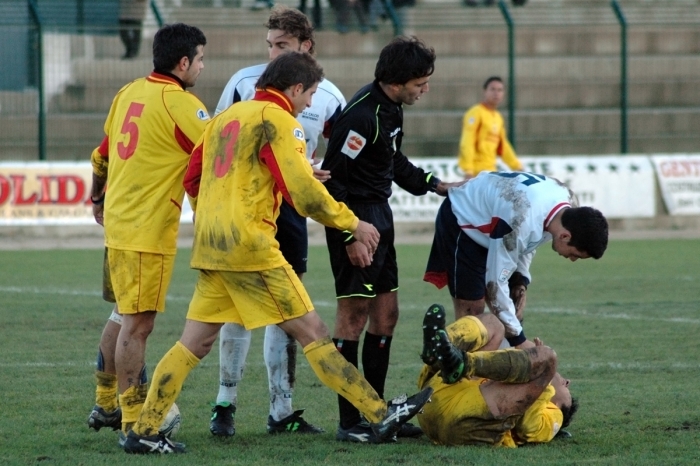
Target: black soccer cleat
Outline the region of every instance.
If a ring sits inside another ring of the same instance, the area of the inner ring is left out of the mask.
[[[367,421],[364,420],[359,423],[347,429],[343,429],[339,424],[336,435],[336,440],[348,442],[369,444],[388,443],[393,443],[397,442],[396,436],[389,437],[388,439],[382,440],[378,438]]]
[[[437,362],[437,358],[434,352],[434,340],[437,330],[445,330],[446,320],[446,313],[444,307],[439,304],[433,304],[427,310],[423,320],[423,349],[421,354],[421,358],[425,364],[432,366]]]
[[[382,441],[392,438],[400,430],[401,426],[422,410],[423,406],[430,401],[433,390],[431,387],[427,387],[409,398],[404,395],[395,398],[388,403],[386,416],[380,422],[371,424],[371,427],[377,437]]]
[[[438,330],[433,340],[433,347],[434,353],[437,358],[437,364],[440,368],[440,375],[444,383],[449,384],[454,384],[464,377],[468,370],[466,358],[463,352],[458,349],[451,343],[445,330]]]
[[[305,410],[301,409],[296,411],[292,414],[276,422],[272,417],[273,416],[268,416],[267,429],[268,434],[287,433],[318,434],[325,432],[324,429],[320,428],[309,423],[301,416]]]
[[[234,436],[235,432],[235,418],[236,406],[228,402],[223,402],[213,406],[209,429],[212,434],[216,436],[229,437]]]
[[[401,426],[399,430],[397,431],[396,436],[400,438],[415,438],[421,436],[423,433],[422,428],[409,422],[407,422]]]
[[[115,430],[121,430],[121,423],[122,415],[121,410],[118,406],[113,412],[107,412],[101,407],[95,404],[87,420],[88,427],[98,431],[104,427],[109,427]]]
[[[139,436],[132,429],[127,436],[123,446],[124,451],[129,454],[161,454],[186,453],[185,446],[183,443],[175,442],[167,438],[162,434],[158,434],[150,436]]]

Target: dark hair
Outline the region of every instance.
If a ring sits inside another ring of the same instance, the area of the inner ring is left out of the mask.
[[[410,80],[433,75],[436,56],[433,48],[427,46],[417,38],[413,37],[396,37],[382,49],[375,70],[375,79],[384,84],[405,84]]]
[[[156,32],[153,42],[153,64],[155,70],[170,72],[174,70],[182,58],[186,56],[192,62],[197,53],[197,47],[201,45],[203,46],[207,43],[205,35],[199,28],[181,23],[176,23],[163,26]]]
[[[313,27],[307,16],[299,10],[288,7],[280,4],[273,6],[268,21],[263,25],[270,30],[281,30],[290,35],[298,39],[300,43],[308,40],[311,44],[309,51],[310,54],[315,54],[315,41],[313,31]]]
[[[608,239],[608,222],[600,211],[591,207],[577,207],[566,209],[562,214],[561,220],[562,226],[572,234],[568,244],[574,247],[580,251],[588,253],[593,258],[598,259],[602,256],[607,247]]]
[[[294,85],[301,83],[304,90],[306,90],[322,80],[324,75],[321,67],[310,54],[302,52],[291,51],[286,53],[281,54],[269,63],[265,70],[256,83],[256,88],[266,89],[270,87],[278,90],[283,91]]]
[[[486,90],[488,87],[490,83],[495,81],[498,82],[503,83],[503,82],[500,76],[492,76],[488,78],[487,78],[483,85],[483,89]]]
[[[578,411],[579,407],[578,399],[572,397],[572,403],[568,406],[563,406],[560,408],[563,414],[562,429],[567,427],[570,425],[573,415]]]

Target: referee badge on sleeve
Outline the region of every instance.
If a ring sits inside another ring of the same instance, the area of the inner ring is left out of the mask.
[[[298,128],[295,128],[293,132],[294,137],[299,140],[302,141],[306,140],[305,139],[304,133],[302,129]]]
[[[342,147],[341,152],[346,155],[352,159],[356,158],[366,144],[366,138],[363,137],[358,133],[352,130],[350,130],[348,135]]]
[[[196,113],[197,117],[198,118],[203,121],[209,120],[209,114],[203,109],[198,109]]]

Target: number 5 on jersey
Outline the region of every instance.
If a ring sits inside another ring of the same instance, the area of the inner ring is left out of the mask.
[[[135,102],[132,102],[130,105],[123,122],[121,130],[121,135],[128,135],[128,144],[126,145],[121,140],[117,145],[117,151],[120,158],[127,161],[134,153],[139,140],[139,127],[133,119],[140,118],[144,108],[144,104]]]

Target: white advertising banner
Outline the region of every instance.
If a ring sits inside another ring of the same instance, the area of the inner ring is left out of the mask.
[[[655,213],[654,172],[648,156],[625,156],[583,156],[561,157],[550,156],[534,157],[521,157],[525,170],[557,178],[568,185],[578,197],[580,204],[594,207],[600,210],[609,218],[653,217]],[[416,197],[394,185],[393,195],[390,201],[394,215],[395,221],[433,221],[442,198],[434,194]],[[443,181],[457,181],[464,178],[455,158],[417,158],[411,160],[414,164],[434,173]]]
[[[72,163],[60,162],[34,162],[30,163],[0,163],[0,225],[27,225],[90,224],[94,222],[89,196],[91,184],[92,170],[89,162]],[[609,218],[650,217],[655,216],[654,167],[648,156],[521,157],[526,170],[555,177],[566,183],[577,195],[581,204],[597,207]],[[667,205],[671,214],[700,214],[700,157],[694,156],[655,156],[654,161]],[[396,222],[433,222],[443,198],[431,193],[425,196],[413,196],[395,185],[390,202]],[[464,179],[455,158],[412,158],[414,164],[434,173],[444,181],[456,181]],[[188,202],[183,202],[182,223],[192,223],[192,212]]]
[[[654,165],[665,205],[670,215],[700,215],[700,154],[678,154],[676,155],[655,155],[651,157]]]
[[[90,200],[90,191],[92,184],[92,168],[90,162],[8,162],[0,164],[0,225],[87,225],[95,223]],[[181,219],[183,223],[192,223],[192,210],[185,200]]]

